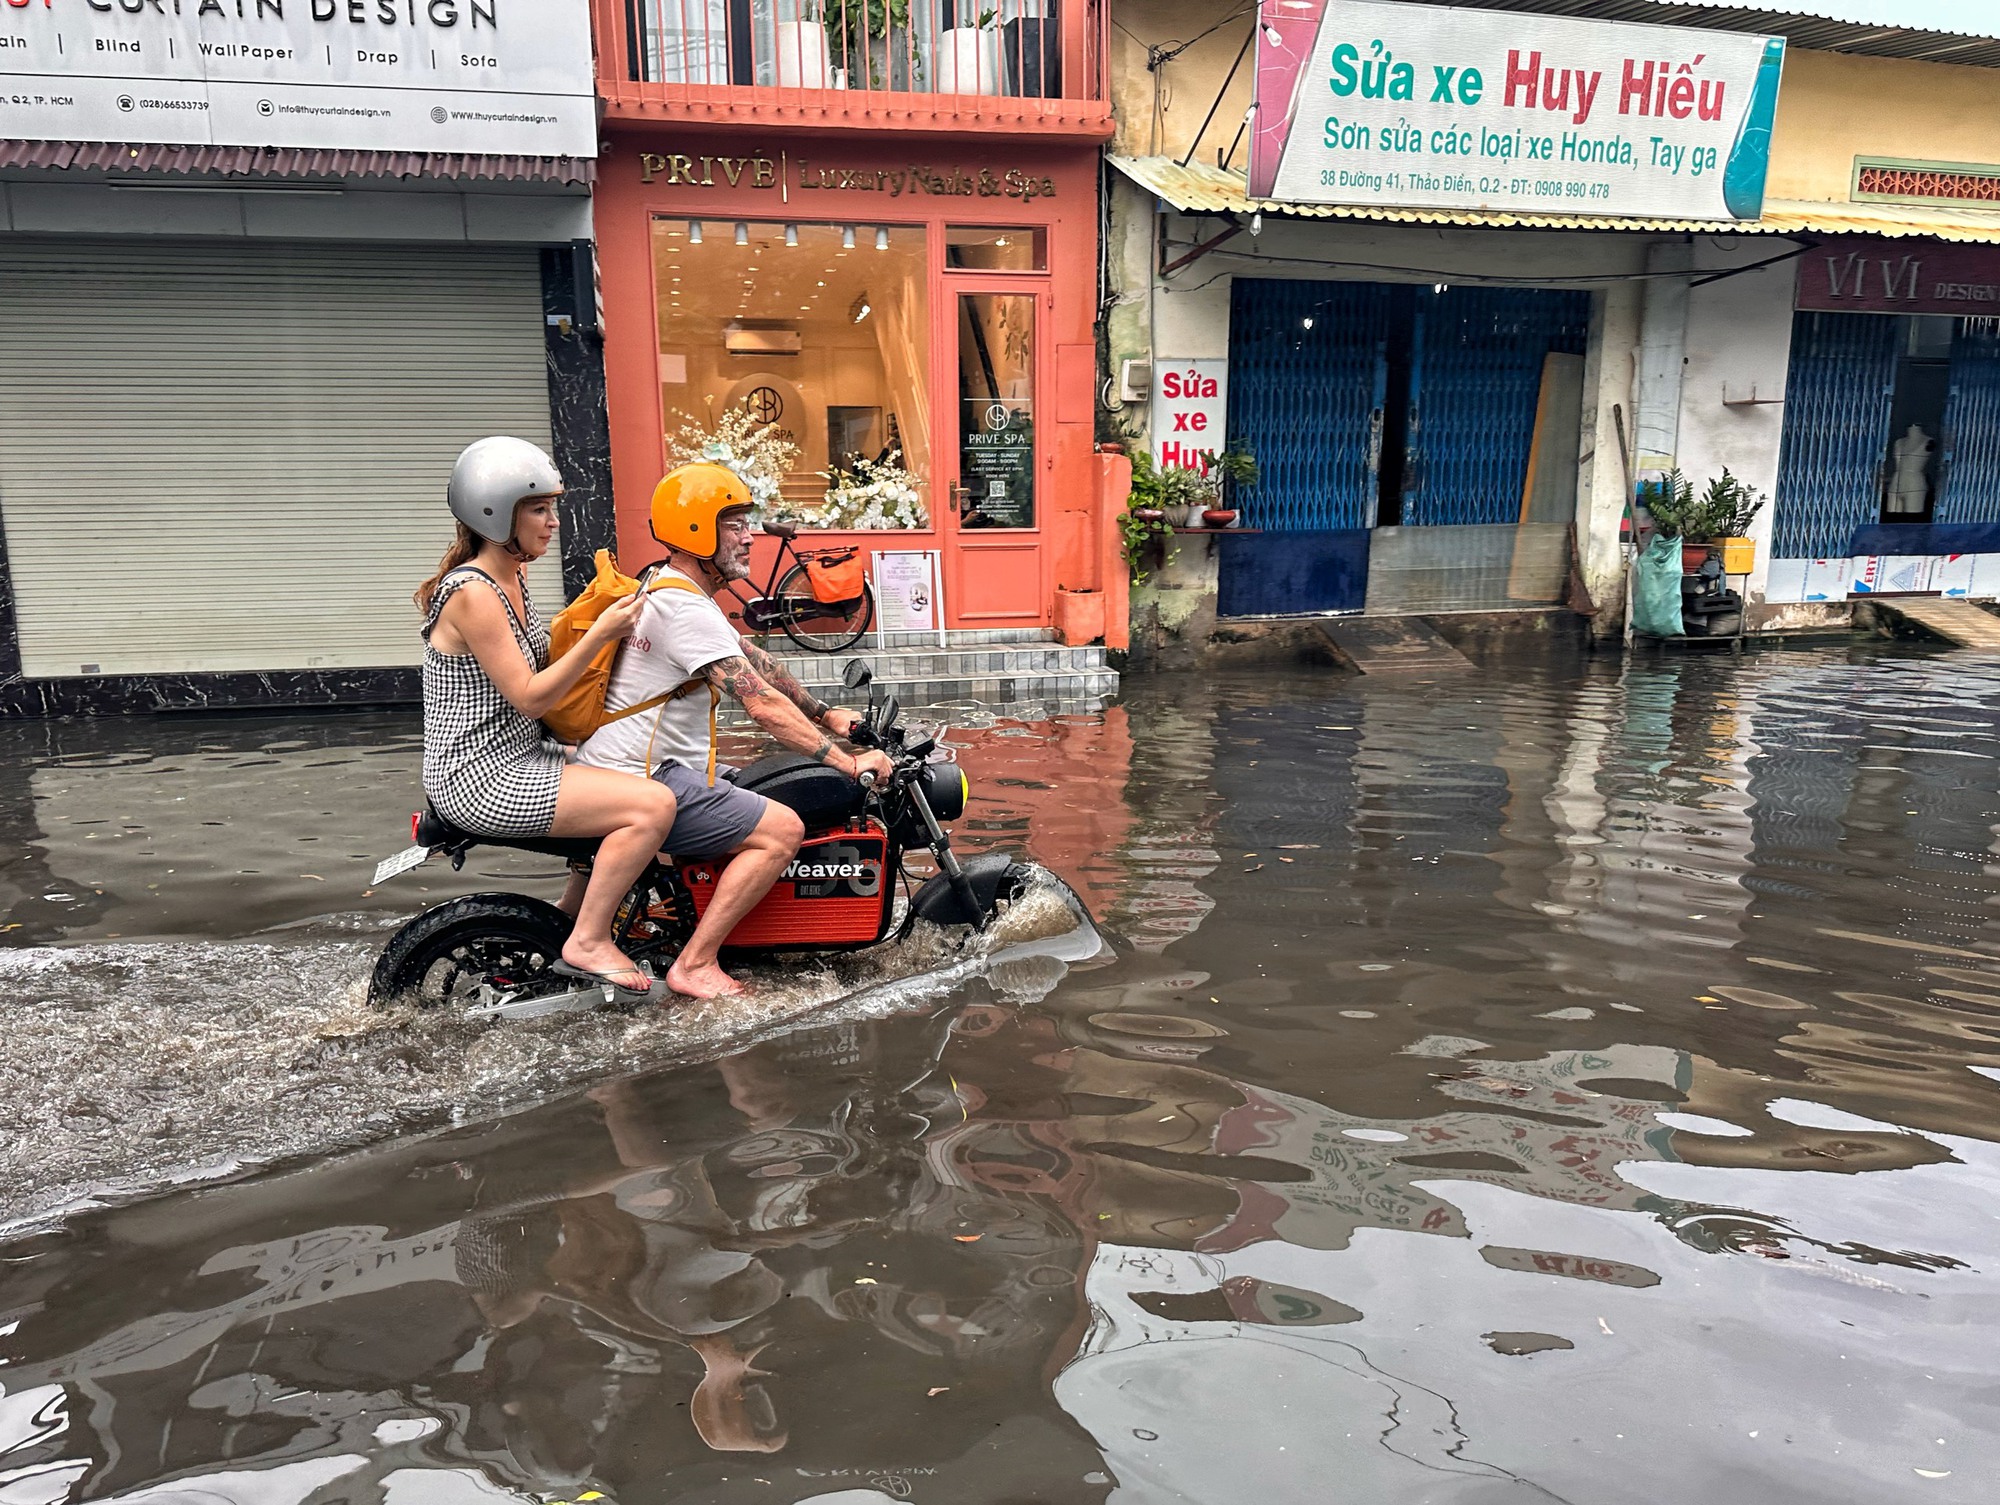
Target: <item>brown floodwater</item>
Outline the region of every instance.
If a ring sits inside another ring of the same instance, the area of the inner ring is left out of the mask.
[[[1282,672],[1138,680],[1105,712],[953,730],[975,788],[959,844],[1019,849],[1051,874],[979,945],[930,934],[891,954],[765,968],[754,1000],[676,1015],[594,1015],[493,1026],[367,1011],[360,991],[385,935],[423,903],[495,884],[548,892],[553,864],[497,854],[367,887],[373,861],[405,843],[418,746],[408,715],[196,719],[0,727],[0,1399],[0,1505],[418,1505],[520,1501],[1207,1505],[1987,1501],[2000,1451],[2000,661],[1868,646],[1572,663],[1494,661],[1463,677],[1408,683]]]

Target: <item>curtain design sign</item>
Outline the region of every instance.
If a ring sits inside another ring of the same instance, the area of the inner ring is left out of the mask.
[[[17,139],[595,157],[596,115],[588,0],[5,0],[0,5],[0,137]]]
[[[1361,0],[1262,0],[1249,196],[1303,203],[1732,221],[1760,216],[1784,51],[1782,38]]]

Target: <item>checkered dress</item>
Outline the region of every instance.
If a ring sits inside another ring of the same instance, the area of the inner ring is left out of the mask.
[[[550,638],[522,580],[523,622],[500,586],[482,571],[468,567],[448,575],[436,591],[423,631],[426,645],[422,675],[425,727],[422,785],[437,813],[467,832],[498,837],[546,836],[553,822],[564,759],[538,723],[526,717],[505,698],[471,654],[445,655],[429,642],[441,610],[456,591],[471,582],[482,581],[502,600],[518,643],[532,670],[546,665]]]

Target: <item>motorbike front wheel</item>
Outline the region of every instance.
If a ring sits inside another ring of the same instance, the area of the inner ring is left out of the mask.
[[[457,898],[420,914],[393,935],[375,966],[368,991],[368,1003],[379,1008],[404,998],[423,1008],[470,1006],[489,1000],[494,992],[530,997],[562,991],[572,984],[551,970],[571,929],[570,918],[548,903],[511,893],[486,893]]]

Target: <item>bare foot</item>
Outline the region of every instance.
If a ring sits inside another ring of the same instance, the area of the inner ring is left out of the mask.
[[[574,935],[562,946],[561,957],[567,965],[598,975],[608,977],[616,984],[629,986],[631,991],[641,991],[651,986],[652,978],[607,939],[588,944]]]
[[[678,958],[669,969],[665,981],[674,992],[700,1000],[738,995],[747,991],[743,985],[724,971],[717,962],[691,965]]]

